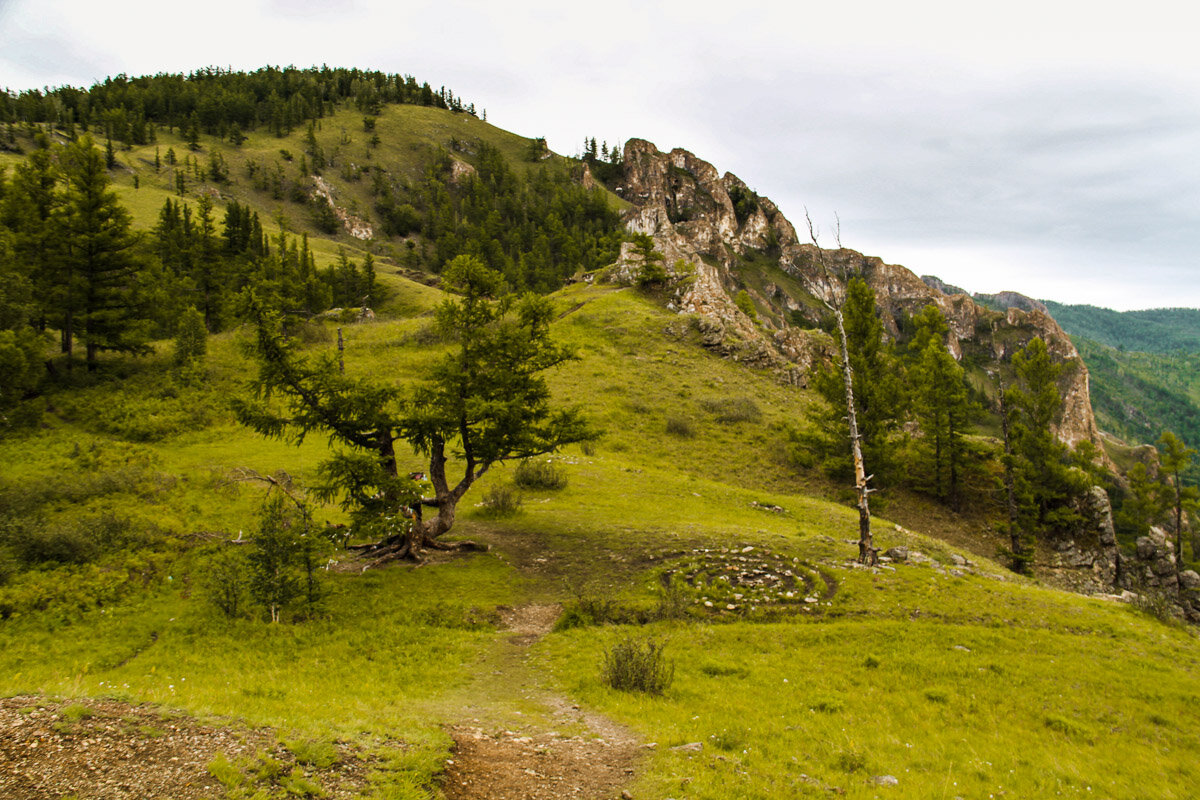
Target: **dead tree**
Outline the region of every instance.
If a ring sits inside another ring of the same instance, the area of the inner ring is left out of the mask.
[[[855,485],[859,515],[859,563],[872,566],[878,562],[878,549],[873,544],[869,505],[869,495],[873,490],[868,486],[872,476],[867,475],[862,453],[861,438],[858,428],[853,388],[853,371],[850,363],[848,340],[845,328],[842,310],[844,299],[838,300],[825,252],[820,246],[815,226],[806,207],[805,212],[811,240],[816,252],[816,258],[825,278],[829,296],[821,300],[834,316],[838,331],[847,409],[847,419],[855,477]],[[835,227],[835,240],[840,250],[840,219]]]

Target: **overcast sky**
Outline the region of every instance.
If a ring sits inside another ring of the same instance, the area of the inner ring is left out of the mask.
[[[394,0],[219,0],[171,7],[126,1],[0,0],[0,85],[14,90],[64,84],[87,85],[108,75],[187,71],[209,65],[251,69],[270,64],[357,66],[415,75],[487,109],[488,121],[523,135],[547,137],[553,150],[574,155],[586,135],[613,142],[641,136],[664,149],[683,146],[776,201],[799,228],[806,206],[824,226],[839,214],[845,245],[976,291],[1015,290],[1037,297],[1123,309],[1200,305],[1200,54],[1184,3],[1148,0],[1133,4],[1015,0],[984,5],[955,0],[775,2],[482,2]]]

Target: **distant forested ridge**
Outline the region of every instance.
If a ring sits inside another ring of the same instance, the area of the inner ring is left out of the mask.
[[[426,82],[420,83],[412,76],[343,68],[266,67],[250,73],[208,68],[186,74],[161,74],[131,78],[123,74],[108,78],[86,89],[67,86],[50,89],[0,92],[0,123],[48,124],[61,128],[72,138],[76,128],[84,132],[92,131],[129,146],[144,145],[155,141],[155,125],[225,138],[232,133],[266,128],[279,137],[287,135],[296,127],[329,114],[337,104],[350,100],[362,113],[377,113],[386,104],[414,104],[475,113],[474,104],[466,104],[443,86],[436,91]],[[7,143],[16,144],[11,126]]]
[[[1089,305],[1066,305],[1052,301],[1043,301],[1055,319],[1069,335],[1087,338],[1113,348],[1147,353],[1200,352],[1200,309],[1178,308],[1166,308],[1121,312]]]

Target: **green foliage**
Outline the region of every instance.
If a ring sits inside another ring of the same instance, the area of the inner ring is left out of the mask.
[[[227,618],[234,619],[243,616],[246,611],[250,581],[249,565],[244,551],[239,548],[228,548],[217,551],[210,556],[204,569],[204,591],[210,603]]]
[[[484,494],[481,500],[482,509],[486,516],[497,518],[507,518],[515,515],[521,510],[522,500],[520,493],[511,485],[498,483],[491,486]]]
[[[514,471],[514,482],[519,487],[530,490],[553,491],[564,489],[567,485],[568,479],[565,471],[560,466],[549,459],[524,459],[519,463]]]
[[[1183,352],[1160,354],[1127,352],[1076,336],[1073,340],[1089,370],[1089,386],[1092,403],[1100,427],[1122,437],[1131,443],[1150,443],[1161,430],[1174,430],[1186,441],[1200,441],[1200,385],[1195,378],[1200,372],[1200,354]]]
[[[895,440],[906,405],[899,362],[892,346],[884,342],[884,329],[876,307],[874,293],[863,279],[855,277],[848,281],[842,311],[854,384],[853,388],[858,426],[867,472],[875,475],[874,484],[882,488],[892,482],[898,466]],[[841,363],[836,363],[814,375],[814,387],[826,403],[825,407],[814,409],[815,435],[807,444],[817,451],[829,474],[844,480],[854,473],[844,420],[846,413],[846,394]]]
[[[528,178],[511,167],[499,149],[482,140],[475,145],[478,153],[475,174],[454,178],[448,155],[427,175],[418,195],[399,195],[386,185],[380,186],[380,202],[386,203],[382,216],[392,218],[389,208],[401,210],[406,202],[423,210],[422,234],[435,246],[431,265],[436,272],[444,271],[456,257],[470,255],[502,275],[512,288],[546,293],[560,287],[565,279],[579,271],[590,271],[615,261],[623,235],[619,219],[602,189],[583,189],[564,165],[550,163],[528,173]]]
[[[709,398],[701,400],[700,404],[703,409],[714,416],[715,421],[725,424],[733,423],[756,422],[762,418],[762,411],[753,398],[744,396],[731,397]]]
[[[1166,308],[1121,312],[1085,305],[1066,305],[1050,301],[1044,302],[1057,322],[1073,337],[1083,337],[1115,349],[1158,354],[1167,354],[1182,351],[1194,353],[1200,351],[1200,309]]]
[[[1007,399],[1013,409],[1012,436],[1016,460],[1014,464],[1018,502],[1022,528],[1029,534],[1043,536],[1056,532],[1068,531],[1078,524],[1080,518],[1071,501],[1086,489],[1086,475],[1070,466],[1068,448],[1055,436],[1053,426],[1061,409],[1060,395],[1056,384],[1063,367],[1052,362],[1046,344],[1039,338],[1035,338],[1012,359],[1020,384],[1007,390]]]
[[[971,432],[969,424],[970,408],[963,369],[947,349],[945,340],[948,330],[945,320],[936,306],[930,305],[913,319],[916,333],[908,349],[913,358],[909,373],[914,413],[923,433],[919,445],[924,461],[932,468],[919,470],[929,478],[927,487],[938,499],[949,502],[957,510],[960,502],[961,476],[968,463],[968,447],[965,437]]]
[[[664,655],[665,644],[625,637],[606,650],[601,666],[601,678],[609,686],[623,692],[639,692],[659,696],[672,684],[676,668]]]
[[[280,490],[269,492],[260,513],[259,525],[246,558],[249,568],[248,590],[251,598],[266,610],[272,623],[280,622],[282,613],[298,600],[303,600],[306,612],[310,615],[314,613],[321,598],[318,570],[323,563],[321,555],[326,546],[312,526],[307,509]]]
[[[735,305],[748,317],[754,322],[758,322],[758,315],[753,302],[748,293],[744,289],[738,291],[734,298]]]
[[[202,364],[207,350],[207,330],[205,329],[203,316],[193,307],[184,311],[179,320],[174,343],[173,362],[177,368],[194,368]]]
[[[644,289],[661,288],[668,282],[669,276],[663,263],[664,257],[662,253],[655,249],[653,239],[646,234],[640,233],[633,236],[634,249],[638,256],[640,264],[636,280],[638,285]]]

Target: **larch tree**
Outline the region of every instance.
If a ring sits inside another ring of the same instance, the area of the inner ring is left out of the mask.
[[[66,280],[62,327],[66,353],[71,354],[73,338],[79,338],[85,346],[88,370],[95,370],[99,351],[145,352],[145,315],[139,304],[139,282],[142,265],[134,250],[135,240],[128,211],[120,204],[106,174],[103,157],[88,135],[67,146],[62,159],[66,184],[58,225],[65,247]]]
[[[544,454],[596,436],[576,409],[553,408],[543,372],[574,358],[572,351],[551,341],[549,328],[553,315],[549,300],[529,293],[520,298],[504,293],[502,277],[471,255],[452,259],[443,276],[445,287],[455,293],[437,308],[437,328],[452,344],[449,353],[414,387],[342,375],[332,354],[318,359],[303,357],[279,331],[276,318],[259,311],[257,353],[260,370],[253,400],[234,404],[239,420],[263,434],[300,443],[310,432],[328,436],[338,451],[320,466],[322,496],[340,499],[360,530],[378,532],[380,540],[370,548],[377,564],[395,558],[420,559],[424,551],[470,548],[470,542],[447,543],[440,540],[455,523],[457,506],[470,487],[497,463]],[[431,496],[423,496],[417,483],[399,469],[397,450],[405,444],[428,459]]]
[[[1171,477],[1171,486],[1170,507],[1173,513],[1174,545],[1175,558],[1177,567],[1182,565],[1183,516],[1186,510],[1195,510],[1200,499],[1200,494],[1194,486],[1183,486],[1182,476],[1191,464],[1196,454],[1196,450],[1189,447],[1171,431],[1164,431],[1156,444],[1159,451],[1161,470]],[[1193,559],[1195,556],[1195,540],[1193,540]]]
[[[929,305],[913,318],[917,330],[911,346],[917,356],[913,375],[914,409],[924,435],[924,442],[932,457],[934,490],[937,497],[950,503],[956,510],[959,506],[960,478],[966,456],[965,435],[968,431],[968,418],[970,409],[962,367],[951,354],[946,344],[948,329],[944,317],[936,306]]]

